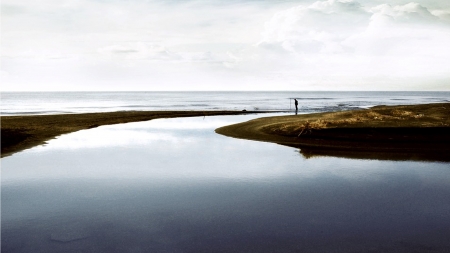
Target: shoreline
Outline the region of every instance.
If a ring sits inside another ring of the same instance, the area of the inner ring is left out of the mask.
[[[397,106],[378,106],[368,109],[350,111],[332,112],[286,116],[264,117],[237,124],[226,126],[216,129],[216,133],[236,138],[275,143],[301,149],[300,153],[306,158],[317,156],[357,157],[367,159],[414,160],[450,161],[450,103],[438,103],[434,104],[407,105]]]
[[[1,116],[1,158],[9,156],[13,154],[45,143],[49,140],[61,135],[86,129],[94,128],[99,126],[134,122],[145,121],[161,118],[191,117],[204,116],[237,115],[263,113],[269,113],[274,111],[121,111],[117,112],[86,113],[76,114],[35,115],[15,116]]]
[[[389,159],[397,157],[401,160],[412,158],[421,160],[450,161],[448,154],[450,150],[450,103],[391,106],[376,106],[369,109],[283,116],[265,117],[216,129],[216,133],[230,137],[275,143],[302,149],[300,153],[306,158],[322,156],[360,157],[368,159]],[[263,113],[274,113],[274,111],[121,111],[113,112],[47,115],[1,116],[1,158],[6,157],[18,152],[43,144],[47,141],[63,134],[105,125],[144,121],[162,118],[232,115],[237,115]]]

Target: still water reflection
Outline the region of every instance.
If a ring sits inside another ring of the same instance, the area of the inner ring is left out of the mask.
[[[450,163],[426,162],[403,162],[322,157],[306,159],[296,149],[273,144],[228,138],[214,133],[214,128],[260,116],[228,116],[219,117],[168,119],[101,127],[62,136],[45,146],[37,147],[2,159],[2,246],[2,252],[326,252],[448,252],[450,248]]]

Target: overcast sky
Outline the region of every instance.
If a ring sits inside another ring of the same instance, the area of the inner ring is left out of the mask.
[[[58,90],[450,90],[450,0],[357,0],[353,1],[335,0],[319,1],[299,0],[54,0],[1,0],[1,90],[33,90],[37,91]]]

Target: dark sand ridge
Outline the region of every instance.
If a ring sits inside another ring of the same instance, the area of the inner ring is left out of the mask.
[[[47,115],[17,116],[1,116],[1,157],[8,156],[16,152],[42,144],[51,139],[57,136],[75,131],[97,127],[101,125],[106,125],[133,122],[144,121],[160,118],[191,117],[198,116],[233,115],[255,113],[266,113],[263,111],[123,111],[119,112],[90,113],[76,114]]]
[[[236,138],[270,142],[300,148],[303,155],[307,158],[318,155],[373,159],[450,161],[450,103],[396,106],[378,106],[365,110],[321,113],[302,115],[267,117],[215,129],[217,133]]]

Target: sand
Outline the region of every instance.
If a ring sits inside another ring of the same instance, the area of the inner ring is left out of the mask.
[[[263,111],[123,111],[119,112],[90,113],[76,114],[44,115],[20,116],[1,116],[1,157],[5,157],[28,148],[43,144],[47,141],[60,135],[85,129],[93,128],[98,126],[131,122],[145,121],[160,118],[190,117],[197,116],[232,115],[256,113],[266,113]]]
[[[269,117],[265,117],[237,124],[216,129],[217,133],[231,137],[275,143],[299,148],[305,158],[327,155],[349,157],[398,160],[413,159],[419,160],[450,161],[450,107],[450,103],[433,104],[397,106],[377,106],[370,109],[338,112]],[[25,149],[40,145],[51,139],[63,134],[105,125],[149,120],[159,118],[164,118],[262,113],[262,111],[124,111],[116,112],[73,114],[21,116],[1,116],[1,157],[5,157]]]
[[[410,160],[450,161],[450,103],[438,103],[434,104],[396,106],[378,106],[365,110],[346,111],[286,116],[266,117],[215,129],[217,133],[231,137],[275,143],[300,148],[303,155],[307,158],[317,156],[336,156],[371,159]]]

